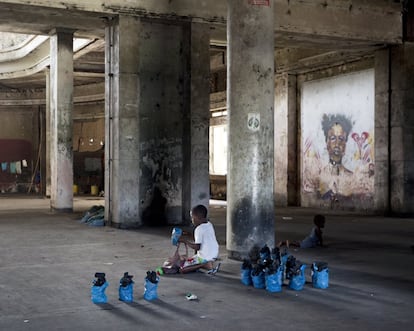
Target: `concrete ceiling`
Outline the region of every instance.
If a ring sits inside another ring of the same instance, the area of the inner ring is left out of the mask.
[[[294,63],[276,60],[282,65],[277,66],[278,70],[308,70],[307,66],[318,65],[318,58],[325,65],[337,60],[338,53],[343,59],[354,59],[364,56],[385,45],[402,42],[402,33],[396,25],[401,24],[400,2],[388,0],[356,0],[352,1],[324,0],[293,0],[287,1],[275,0],[275,41],[276,49],[275,56],[285,59],[287,54],[294,55],[289,57]],[[143,0],[134,2],[135,7],[129,2],[114,0],[104,2],[99,0],[81,1],[72,0],[59,2],[44,0],[20,1],[0,1],[0,31],[41,35],[46,36],[56,27],[73,30],[77,38],[89,38],[90,44],[75,52],[74,64],[75,76],[75,85],[81,85],[104,82],[104,33],[106,22],[119,13],[140,15],[144,17],[188,20],[192,19],[211,25],[211,52],[212,56],[225,52],[226,40],[226,1],[200,1],[200,6],[194,6],[191,0],[159,0],[155,1]],[[16,75],[12,78],[0,73],[0,90],[15,89],[40,88],[45,87],[45,72],[33,70],[33,74],[27,71],[28,75]],[[48,48],[48,40],[31,53],[41,53],[41,47]]]
[[[17,45],[12,49],[0,51],[0,90],[21,89],[33,89],[44,88],[46,84],[46,74],[45,70],[50,64],[49,52],[50,46],[50,42],[48,36],[31,36],[29,40],[20,47]],[[74,82],[75,86],[99,83],[104,81],[105,61],[105,43],[103,39],[80,39],[76,38],[74,41]]]
[[[75,31],[75,36],[79,37],[94,38],[99,37],[104,38],[105,21],[112,16],[110,14],[106,14],[90,12],[83,12],[74,10],[60,9],[38,6],[34,6],[6,3],[0,1],[0,31],[28,34],[47,35],[57,27]]]

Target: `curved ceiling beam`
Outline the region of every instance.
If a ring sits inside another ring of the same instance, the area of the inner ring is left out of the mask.
[[[3,53],[0,52],[0,74],[0,79],[8,79],[25,77],[32,75],[41,71],[50,65],[50,51],[49,36],[37,36],[32,42],[19,49],[14,53],[7,52],[10,56],[7,60],[5,53],[2,59],[1,54]],[[102,41],[96,40],[83,39],[75,38],[73,43],[74,53],[74,57],[76,60],[78,51],[79,52],[84,55],[86,49],[91,49],[94,43],[95,43],[101,46]]]
[[[20,59],[26,56],[32,52],[47,40],[49,36],[42,36],[38,35],[29,37],[26,41],[21,44],[11,48],[0,50],[0,62],[7,62],[11,60],[15,60]]]

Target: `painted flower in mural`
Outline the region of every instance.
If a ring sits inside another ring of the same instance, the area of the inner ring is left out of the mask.
[[[362,132],[360,136],[358,133],[354,132],[351,136],[352,138],[356,143],[358,147],[358,151],[356,155],[355,156],[356,159],[362,160],[366,162],[370,162],[372,158],[371,157],[371,152],[370,143],[371,142],[367,141],[370,136],[368,132]]]

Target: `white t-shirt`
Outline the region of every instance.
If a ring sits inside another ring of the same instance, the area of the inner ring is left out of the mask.
[[[208,221],[207,223],[203,223],[197,226],[194,232],[194,238],[196,244],[200,244],[200,250],[198,250],[197,255],[205,260],[210,261],[217,258],[219,253],[219,247],[218,243],[216,239],[214,228],[211,222]]]

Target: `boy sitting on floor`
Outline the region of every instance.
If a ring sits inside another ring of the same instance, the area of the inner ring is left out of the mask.
[[[195,250],[196,254],[187,260],[181,270],[181,272],[185,272],[186,268],[192,271],[201,268],[209,269],[209,273],[213,273],[217,272],[219,265],[214,270],[213,263],[218,257],[219,253],[219,245],[217,241],[213,225],[207,218],[207,208],[202,205],[197,205],[190,211],[191,220],[195,227],[194,234],[194,242],[182,237],[179,238],[179,242],[183,242]]]

